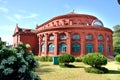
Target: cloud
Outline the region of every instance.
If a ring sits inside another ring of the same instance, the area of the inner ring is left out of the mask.
[[[0,11],[6,13],[8,12],[8,9],[3,7],[0,7]]]
[[[29,14],[31,15],[24,17],[27,18],[34,18],[38,16],[38,14],[34,13]]]
[[[24,16],[19,14],[14,14],[15,19],[20,20],[23,18],[24,18]]]
[[[29,14],[26,13],[26,14],[15,14],[11,16],[6,16],[7,19],[9,19],[11,21],[16,23],[22,20],[23,21],[24,19],[33,19],[33,18],[37,18],[38,14],[35,13],[29,13]],[[26,14],[27,14],[27,15]]]
[[[3,31],[7,33],[8,32],[13,32],[15,27],[16,26],[11,26],[8,25],[4,26],[0,26],[1,33]],[[9,27],[9,28],[8,29],[8,27]]]
[[[6,16],[6,17],[9,21],[17,23],[18,22],[15,18],[10,16]]]
[[[7,3],[7,1],[5,0],[0,0],[0,3]]]
[[[27,16],[19,14],[15,14],[14,16],[17,20],[26,19],[34,18],[38,16],[36,13],[32,13]]]

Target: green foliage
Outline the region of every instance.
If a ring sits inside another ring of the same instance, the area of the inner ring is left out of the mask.
[[[6,44],[6,42],[0,41],[0,50],[4,48],[5,48]]]
[[[120,55],[120,25],[117,25],[113,27],[114,29],[113,38],[113,42],[114,52],[119,53]]]
[[[50,56],[49,55],[47,61],[52,62],[53,58]]]
[[[120,55],[120,44],[116,44],[115,46],[114,44],[114,52],[119,53]]]
[[[32,52],[29,52],[25,49],[27,49],[24,44],[20,44],[17,48],[12,48],[14,49],[8,48],[2,48],[0,51],[0,71],[1,75],[0,76],[0,80],[40,80],[40,78],[34,73],[34,69],[37,67],[38,67],[38,63],[33,56]],[[25,47],[20,46],[22,45]]]
[[[35,58],[37,61],[48,62],[52,62],[52,56],[35,56]]]
[[[89,67],[88,68],[84,68],[86,72],[91,73],[95,73],[99,74],[108,73],[109,71],[107,68],[103,67],[99,68]]]
[[[75,62],[82,62],[82,58],[80,57],[75,57]]]
[[[59,63],[64,63],[62,64],[68,65],[70,63],[74,62],[75,60],[74,56],[70,54],[64,53],[66,54],[62,54],[61,57],[60,55],[58,59]]]
[[[101,65],[106,65],[107,63],[107,58],[102,55],[103,54],[97,53],[89,53],[82,58],[83,63],[84,63],[96,68],[99,67],[103,66]]]
[[[115,56],[115,60],[118,62],[120,62],[120,54],[119,54]]]

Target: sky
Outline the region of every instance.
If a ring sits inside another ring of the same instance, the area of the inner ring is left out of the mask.
[[[0,0],[0,36],[2,39],[2,41],[6,41],[7,43],[12,44],[13,40],[13,38],[12,36],[14,32],[17,23],[19,27],[24,28],[35,29],[37,24],[39,25],[56,16],[67,14],[73,11],[73,9],[76,13],[83,14],[87,14],[95,16],[103,22],[104,26],[113,30],[113,26],[117,25],[118,23],[120,26],[120,6],[117,1],[118,0]]]

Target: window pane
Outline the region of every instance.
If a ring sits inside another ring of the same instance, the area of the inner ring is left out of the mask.
[[[93,44],[89,43],[87,44],[86,45],[86,52],[89,53],[94,52],[94,48]]]
[[[49,52],[54,52],[54,44],[49,44]]]
[[[54,36],[52,34],[49,38],[49,40],[54,40]]]
[[[92,24],[92,26],[103,26],[103,23],[99,20],[94,20]]]
[[[103,40],[103,36],[101,35],[99,35],[98,38],[98,40]]]
[[[72,46],[72,52],[80,52],[80,44],[78,43],[73,43]]]
[[[60,39],[66,39],[66,35],[65,34],[61,34],[60,37]]]
[[[107,51],[110,52],[110,44],[108,44],[107,47]]]
[[[93,39],[91,34],[88,34],[86,37],[87,40],[92,40]]]
[[[42,52],[45,52],[45,44],[42,44]]]
[[[41,39],[44,41],[45,40],[45,36]]]
[[[102,53],[104,50],[104,48],[103,44],[99,44],[98,47],[98,52]]]
[[[79,40],[80,39],[80,35],[78,34],[74,34],[72,37],[72,39]]]
[[[67,45],[65,43],[61,43],[59,46],[59,52],[66,52],[67,51],[66,48],[67,50]]]
[[[111,40],[109,39],[111,38],[107,37],[107,41]]]

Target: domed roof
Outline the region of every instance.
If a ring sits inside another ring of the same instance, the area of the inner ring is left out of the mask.
[[[80,18],[85,17],[83,18],[87,17],[85,18],[97,19],[96,17],[91,15],[85,14],[80,14],[73,11],[74,12],[71,12],[67,14],[54,17],[53,19],[58,18],[67,18],[78,17],[82,17]]]
[[[98,26],[103,27],[103,23],[96,17],[91,15],[85,14],[79,14],[73,11],[73,12],[68,13],[68,14],[57,16],[44,23],[41,25],[39,25],[39,27],[44,25],[55,20],[55,21],[59,20],[58,21],[62,19],[65,19],[73,22],[73,25],[75,23],[76,25],[76,22],[82,25],[85,25],[90,26],[88,25],[93,26]]]

